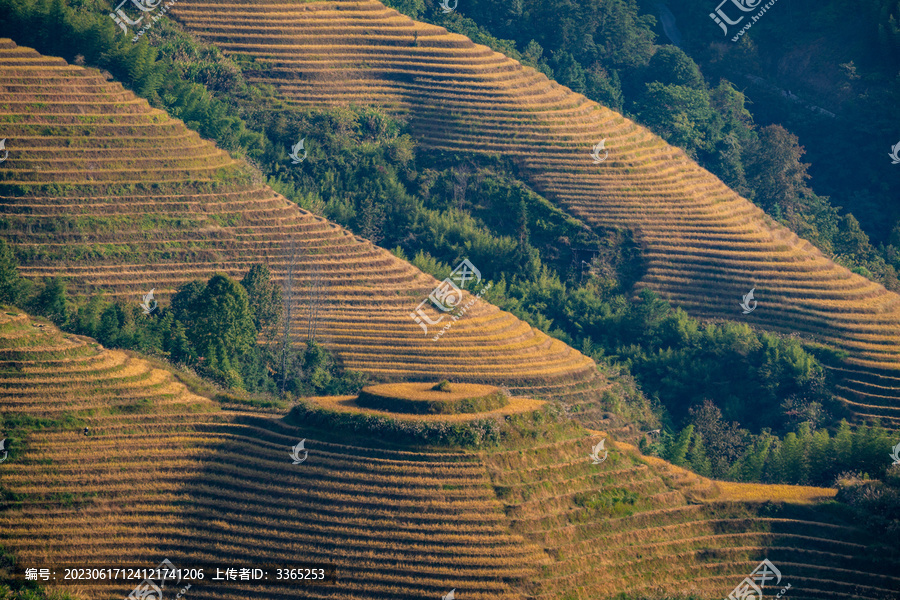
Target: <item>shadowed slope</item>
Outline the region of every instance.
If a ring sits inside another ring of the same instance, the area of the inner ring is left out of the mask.
[[[90,338],[62,334],[52,325],[33,321],[24,313],[12,311],[0,314],[0,404],[5,415],[27,414],[50,418],[65,413],[73,415],[90,415],[99,410],[115,413],[124,412],[145,412],[151,409],[161,413],[214,408],[209,399],[191,393],[167,371],[154,367],[145,360],[134,358],[121,351],[107,350]]]
[[[124,359],[89,339],[63,335],[51,325],[37,327],[24,314],[0,315],[0,413],[42,417],[77,416],[90,426],[90,436],[65,425],[34,431],[16,442],[12,458],[0,464],[0,543],[27,565],[35,561],[154,566],[168,557],[178,568],[201,562],[213,563],[305,561],[336,564],[339,585],[299,588],[296,582],[264,589],[245,583],[194,583],[189,596],[208,599],[269,598],[386,598],[439,597],[457,586],[474,599],[520,599],[513,587],[548,560],[536,546],[508,531],[505,518],[476,455],[436,451],[412,452],[346,445],[308,436],[308,460],[294,466],[289,449],[301,439],[297,430],[270,415],[224,411],[208,399],[191,394],[166,371],[150,368],[142,359]],[[92,587],[84,581],[76,588],[90,591],[86,598],[123,598],[134,585]]]
[[[426,334],[409,316],[439,283],[404,261],[320,217],[304,211],[252,178],[246,167],[116,83],[107,82],[98,72],[46,57],[8,41],[0,41],[0,102],[8,118],[4,130],[10,157],[0,165],[0,232],[15,246],[25,277],[61,276],[72,278],[75,293],[86,294],[99,289],[138,302],[152,287],[163,300],[182,283],[221,272],[240,278],[253,263],[266,263],[281,278],[294,261],[295,339],[306,340],[310,279],[319,277],[326,290],[316,321],[319,337],[347,366],[386,379],[450,377],[462,381],[497,383],[530,395],[550,393],[583,406],[585,422],[599,424],[598,400],[607,383],[590,359],[480,299],[436,342],[430,338],[451,319],[427,304],[428,315],[444,320]],[[296,255],[290,252],[288,240],[296,242]],[[489,266],[481,266],[485,277],[490,278]],[[461,305],[475,299],[466,293]]]
[[[654,598],[669,590],[722,598],[766,556],[778,566],[795,599],[849,598],[886,599],[900,586],[896,551],[872,545],[871,537],[848,521],[839,508],[815,511],[780,499],[808,503],[833,494],[833,490],[766,485],[777,491],[772,504],[743,503],[740,490],[721,493],[718,485],[656,459],[641,459],[630,445],[610,442],[608,457],[598,465],[587,456],[599,433],[543,419],[510,447],[491,447],[479,451],[383,446],[378,423],[347,440],[345,432],[298,428],[270,414],[226,411],[176,385],[180,403],[162,399],[150,377],[132,380],[114,366],[115,356],[88,339],[62,335],[51,326],[37,328],[23,315],[0,317],[0,411],[39,416],[78,413],[91,428],[90,437],[64,424],[18,436],[11,458],[0,465],[0,543],[25,563],[38,560],[156,566],[164,557],[176,564],[305,561],[336,564],[338,581],[335,586],[262,588],[246,583],[194,582],[190,597],[213,600],[312,598],[337,600],[439,598],[455,587],[458,598],[476,600],[540,598],[558,600],[611,597],[622,592],[643,592]],[[48,393],[42,402],[23,407],[19,398],[30,393],[31,379],[52,373],[61,393]],[[134,585],[96,588],[81,584],[86,598],[123,598]],[[294,465],[289,450],[305,438],[306,460]],[[136,391],[154,400],[137,411],[127,410]]]
[[[170,13],[191,31],[229,51],[264,59],[266,70],[248,74],[252,81],[274,84],[292,101],[307,106],[354,103],[375,105],[408,116],[422,144],[433,149],[499,153],[514,160],[535,188],[583,220],[598,226],[618,225],[633,228],[647,258],[648,272],[640,283],[699,316],[735,318],[781,331],[804,333],[849,352],[849,358],[835,371],[841,378],[845,403],[860,419],[879,418],[896,428],[900,423],[900,296],[830,261],[814,247],[774,221],[666,142],[625,118],[547,79],[544,75],[443,28],[418,23],[373,0],[291,3],[268,0],[236,3],[207,0],[181,0]],[[737,303],[754,286],[759,308],[744,317]],[[604,138],[610,156],[599,166],[588,156],[593,146]]]
[[[495,452],[484,459],[513,531],[538,545],[556,561],[534,581],[533,598],[609,598],[623,592],[638,598],[678,598],[693,594],[702,598],[723,598],[754,570],[763,558],[770,559],[782,573],[781,586],[767,586],[765,595],[772,598],[781,587],[791,583],[791,599],[854,598],[895,598],[900,581],[897,576],[898,555],[889,549],[870,547],[871,535],[857,528],[850,517],[809,505],[835,495],[832,489],[713,482],[658,459],[637,456],[633,446],[617,442],[602,465],[593,465],[586,452],[599,437],[564,440],[519,451]]]

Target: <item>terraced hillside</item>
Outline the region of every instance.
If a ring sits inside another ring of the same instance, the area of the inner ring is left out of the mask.
[[[308,560],[336,564],[338,584],[326,587],[256,588],[246,583],[196,583],[189,591],[190,597],[223,600],[243,598],[401,599],[441,597],[454,588],[459,599],[590,599],[640,591],[655,599],[668,590],[722,598],[766,556],[780,569],[791,598],[896,598],[900,560],[891,547],[871,547],[871,537],[847,522],[840,510],[814,511],[808,504],[829,497],[834,490],[756,485],[771,504],[746,503],[711,483],[658,460],[641,459],[631,445],[614,443],[605,461],[595,465],[586,455],[601,435],[576,427],[547,441],[542,431],[522,447],[469,451],[432,447],[387,447],[364,436],[297,427],[273,414],[219,410],[210,400],[163,401],[150,378],[132,380],[113,367],[99,365],[116,357],[88,340],[61,335],[50,326],[36,327],[23,315],[0,315],[0,373],[4,374],[0,410],[42,416],[79,415],[92,428],[90,437],[66,425],[30,432],[0,468],[4,510],[0,510],[0,544],[23,561],[71,559],[76,548],[79,561],[156,565],[165,557],[178,567],[199,562]],[[79,587],[83,598],[123,598],[131,587]],[[38,402],[32,383],[53,373],[56,390]],[[289,449],[303,438],[309,454],[301,464],[293,464]],[[155,399],[138,410],[110,409],[129,405],[136,394]]]
[[[191,410],[210,410],[214,407],[208,399],[191,393],[167,371],[153,366],[146,361],[131,357],[126,352],[105,349],[92,339],[79,336],[63,336],[52,324],[33,321],[22,312],[0,312],[0,406],[4,415],[26,414],[51,418],[66,413],[79,416],[89,416],[100,410],[110,413],[155,411],[161,414]]]
[[[450,319],[427,303],[425,310],[431,319],[444,319],[426,334],[410,315],[439,282],[387,252],[337,226],[298,207],[262,184],[254,184],[247,168],[193,132],[102,75],[0,39],[0,109],[9,157],[0,166],[0,234],[15,245],[24,276],[34,278],[59,275],[73,279],[73,292],[87,294],[97,290],[138,302],[152,287],[163,301],[182,283],[222,272],[238,278],[254,263],[267,263],[279,279],[294,263],[295,339],[306,340],[311,279],[316,277],[327,290],[318,309],[317,329],[324,344],[339,355],[346,366],[386,379],[429,379],[447,377],[462,381],[495,383],[532,394],[550,394],[583,405],[586,422],[600,423],[597,401],[608,384],[592,360],[480,299],[437,342],[431,339]],[[466,291],[460,305],[475,300]],[[490,278],[490,265],[482,265],[483,276]]]
[[[166,557],[177,566],[200,562],[289,561],[336,562],[340,584],[316,588],[277,587],[258,597],[295,597],[299,588],[307,598],[385,598],[440,597],[456,586],[473,598],[520,598],[511,588],[547,560],[538,549],[507,530],[504,516],[475,456],[444,452],[410,452],[351,446],[308,438],[309,456],[301,465],[293,465],[288,452],[300,439],[297,430],[270,415],[223,411],[206,398],[191,397],[192,404],[164,400],[158,376],[137,374],[142,361],[119,364],[119,355],[72,336],[63,336],[50,325],[38,328],[22,315],[0,315],[0,411],[43,416],[78,415],[91,427],[91,436],[83,436],[80,427],[33,431],[24,442],[28,448],[1,465],[0,544],[22,559],[157,565]],[[192,586],[190,597],[215,599],[244,598],[261,590],[239,583]],[[123,598],[130,588],[78,586],[93,598]],[[150,399],[137,410],[129,409],[136,397]]]
[[[791,584],[788,594],[793,599],[854,598],[898,598],[897,554],[870,547],[871,536],[856,528],[850,520],[834,517],[814,504],[833,495],[835,490],[792,486],[716,483],[658,459],[637,456],[635,447],[619,442],[600,466],[587,459],[588,439],[571,439],[518,451],[496,452],[484,458],[497,494],[502,499],[513,532],[538,545],[555,560],[535,582],[534,598],[609,598],[623,592],[642,598],[724,597],[767,557],[782,573],[781,585],[766,587],[766,597],[773,597],[781,587]]]
[[[445,29],[413,21],[374,0],[340,0],[324,2],[181,0],[169,12],[189,30],[227,51],[260,59],[266,70],[249,74],[252,81],[274,85],[294,103],[309,106],[355,103],[375,105],[407,116],[425,147],[442,150],[498,153],[516,162],[535,188],[578,217],[596,225],[633,228],[646,256],[649,271],[640,283],[699,316],[738,318],[779,331],[804,333],[850,353],[837,370],[846,404],[861,419],[880,418],[886,425],[900,427],[900,296],[830,261],[814,247],[775,222],[676,149],[640,126],[498,53]],[[759,308],[744,317],[738,303],[754,287]],[[588,154],[604,138],[610,155],[597,165]]]

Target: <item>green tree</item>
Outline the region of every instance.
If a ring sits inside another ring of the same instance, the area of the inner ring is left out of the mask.
[[[73,320],[73,325],[75,329],[79,334],[94,337],[98,337],[97,333],[99,328],[102,314],[105,308],[106,303],[100,293],[91,297],[89,301],[78,308]]]
[[[37,313],[48,318],[59,326],[63,325],[68,319],[68,303],[66,295],[66,285],[63,279],[58,277],[54,277],[44,281],[43,287],[37,296],[33,301],[33,310]]]
[[[686,457],[687,461],[690,465],[692,470],[697,473],[704,476],[712,476],[712,466],[706,452],[703,436],[699,432],[695,431],[693,437],[693,441]]]
[[[809,469],[811,482],[815,484],[821,484],[833,480],[834,466],[834,456],[831,451],[831,439],[828,431],[823,429],[815,432],[813,435],[809,445]]]
[[[249,305],[253,314],[254,324],[258,332],[270,335],[278,325],[283,307],[281,288],[271,280],[271,272],[267,266],[260,264],[254,264],[240,282],[247,293]]]
[[[177,363],[195,364],[198,358],[194,349],[189,340],[185,326],[180,321],[176,320],[172,311],[166,311],[160,322],[160,326],[163,332],[162,345],[163,350],[168,353],[170,360]]]
[[[18,303],[23,293],[24,283],[18,273],[18,263],[12,250],[5,240],[0,239],[0,303],[9,304],[13,305]]]
[[[718,477],[724,476],[743,451],[745,444],[745,432],[740,429],[737,422],[727,423],[722,417],[721,411],[710,399],[705,399],[701,405],[693,407],[689,411],[691,422],[706,442],[706,448],[711,464],[711,471],[713,476]]]
[[[802,442],[796,433],[790,432],[783,439],[774,452],[771,470],[766,474],[772,481],[793,484],[799,484],[803,482],[807,471],[805,455]]]
[[[220,362],[248,352],[255,346],[256,330],[246,291],[239,283],[225,275],[217,274],[212,277],[198,297],[196,305],[196,325],[194,331],[189,331],[195,345],[204,356],[211,357],[214,350],[224,355]]]
[[[585,71],[586,77],[586,96],[611,109],[621,112],[624,105],[624,96],[618,71],[605,69],[600,62],[595,62]]]
[[[562,51],[554,54],[551,64],[556,80],[563,85],[578,93],[584,93],[586,88],[586,80],[585,71],[569,52]]]
[[[700,90],[705,89],[705,82],[697,64],[679,48],[671,45],[665,45],[658,48],[648,63],[644,76],[646,82],[659,82],[665,85],[678,85]]]
[[[771,451],[777,439],[768,433],[764,433],[756,438],[750,448],[733,466],[729,471],[729,477],[735,479],[742,481],[753,481],[758,482],[763,481],[765,473],[766,466],[769,461]]]
[[[777,205],[782,211],[799,210],[801,199],[812,193],[806,183],[810,176],[806,171],[810,165],[800,162],[805,150],[800,146],[798,138],[779,125],[770,125],[760,130],[758,139],[749,144],[745,154],[745,168],[748,186],[756,192],[755,203],[768,212],[772,213]]]
[[[668,85],[657,82],[647,83],[643,92],[635,102],[635,109],[642,122],[670,143],[683,149],[690,155],[696,158],[699,152],[710,152],[719,140],[720,134],[717,122],[717,115],[711,105],[709,94],[705,90],[679,85]]]
[[[673,464],[680,466],[684,465],[693,435],[694,429],[694,425],[689,425],[681,430],[678,435],[667,447],[664,458]]]
[[[112,347],[118,345],[120,334],[120,330],[123,320],[121,310],[117,304],[111,304],[102,312],[96,334],[98,341],[105,346]]]
[[[326,349],[316,342],[313,341],[308,343],[303,356],[303,366],[304,378],[316,393],[323,393],[329,388],[332,378],[331,370],[332,358]]]
[[[195,280],[181,284],[171,300],[170,309],[173,313],[176,320],[180,321],[186,328],[189,332],[195,330],[197,323],[197,317],[201,310],[200,299],[206,288],[206,283],[200,280]]]

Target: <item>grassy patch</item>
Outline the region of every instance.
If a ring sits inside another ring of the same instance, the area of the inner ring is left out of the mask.
[[[640,498],[639,494],[625,488],[615,487],[609,487],[596,492],[587,492],[576,494],[574,500],[576,504],[594,513],[610,517],[617,517],[630,516],[635,513]]]

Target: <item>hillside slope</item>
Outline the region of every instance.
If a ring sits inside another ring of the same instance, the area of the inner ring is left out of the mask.
[[[587,453],[603,434],[580,429],[539,425],[513,447],[491,447],[479,451],[429,447],[385,447],[378,430],[352,433],[295,426],[274,414],[222,410],[204,397],[181,404],[157,399],[134,410],[110,410],[141,394],[156,398],[147,379],[126,383],[125,374],[96,366],[116,356],[85,339],[62,335],[51,326],[37,327],[24,315],[0,315],[0,411],[36,416],[77,415],[91,427],[90,437],[64,424],[28,433],[0,468],[0,544],[23,560],[67,560],[76,548],[79,562],[157,564],[167,557],[173,564],[304,561],[335,563],[339,582],[335,586],[255,588],[248,583],[195,583],[188,592],[197,599],[280,598],[379,599],[440,598],[453,588],[461,600],[542,598],[564,600],[612,597],[623,591],[660,599],[666,592],[723,598],[767,556],[779,569],[793,599],[852,598],[887,599],[900,588],[900,558],[888,547],[872,543],[872,535],[856,527],[838,506],[809,505],[833,496],[833,490],[756,485],[771,502],[743,502],[740,490],[722,493],[717,485],[657,459],[642,459],[631,445],[614,443],[603,463],[593,464]],[[63,393],[45,394],[43,401],[24,406],[19,399],[36,393],[29,382],[50,372]],[[133,586],[94,587],[79,585],[83,598],[123,598]],[[292,464],[290,448],[305,438],[309,456],[300,464]]]
[[[246,73],[251,81],[275,85],[290,101],[307,106],[326,104],[372,104],[406,116],[424,147],[451,152],[497,153],[514,161],[534,188],[589,224],[630,227],[642,246],[649,270],[640,284],[700,316],[740,319],[779,331],[806,334],[849,353],[849,358],[835,367],[847,407],[861,419],[879,418],[887,425],[900,427],[900,296],[830,261],[809,243],[778,224],[673,147],[640,126],[496,52],[442,28],[413,21],[374,0],[289,3],[271,0],[235,3],[206,0],[182,0],[169,13],[192,32],[228,51],[260,59],[266,70]],[[739,302],[754,287],[759,305],[752,313],[742,316]],[[599,165],[588,154],[603,139],[610,155]]]
[[[304,211],[263,184],[254,183],[247,167],[116,83],[109,82],[96,70],[84,69],[0,39],[0,105],[9,156],[0,166],[0,233],[14,245],[25,277],[63,276],[72,279],[72,292],[85,295],[98,290],[138,303],[152,287],[163,301],[182,283],[221,272],[239,278],[255,263],[266,263],[281,281],[294,262],[294,339],[305,342],[311,305],[319,302],[316,324],[319,340],[339,355],[345,366],[385,379],[430,379],[448,377],[463,381],[498,383],[531,394],[550,394],[581,406],[585,422],[600,425],[599,399],[609,384],[591,359],[465,291],[460,306],[475,302],[437,342],[431,338],[452,320],[426,302],[423,308],[431,319],[444,319],[426,334],[410,316],[439,283],[404,261],[320,217]],[[482,265],[483,277],[490,279],[490,265]],[[318,293],[309,285],[318,280]]]

